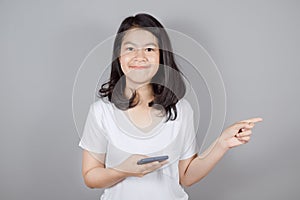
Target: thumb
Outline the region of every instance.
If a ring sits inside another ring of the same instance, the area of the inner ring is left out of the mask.
[[[250,129],[254,127],[254,124],[250,122],[246,122],[240,121],[242,122],[238,122],[232,126],[232,129],[235,130],[231,132],[233,137],[235,135],[242,129]]]

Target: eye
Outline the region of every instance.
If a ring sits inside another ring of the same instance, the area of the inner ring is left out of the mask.
[[[148,47],[150,48],[146,48],[146,52],[151,52],[155,50],[156,49],[152,48]]]
[[[135,49],[132,47],[128,47],[127,46],[126,51],[133,51]]]

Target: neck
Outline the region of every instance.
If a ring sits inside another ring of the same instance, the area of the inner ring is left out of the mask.
[[[149,83],[147,84],[137,86],[135,85],[136,86],[126,84],[125,91],[125,95],[128,99],[129,98],[132,96],[132,92],[135,91],[136,91],[137,94],[140,102],[142,104],[146,104],[148,107],[148,103],[152,100],[153,100],[154,95],[153,94],[152,86]]]

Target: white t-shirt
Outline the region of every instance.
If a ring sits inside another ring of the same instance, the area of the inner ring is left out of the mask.
[[[103,194],[100,200],[151,200],[155,199],[160,200],[188,200],[188,195],[179,183],[179,179],[178,162],[191,157],[199,151],[196,139],[196,135],[194,127],[193,111],[188,101],[184,99],[179,100],[176,105],[177,109],[177,120],[165,122],[165,118],[146,134],[135,126],[131,122],[124,112],[116,108],[115,105],[107,101],[101,99],[91,104],[85,125],[82,137],[79,144],[80,147],[89,151],[103,155],[101,159],[107,168],[113,168],[117,166],[133,154],[141,154],[149,156],[169,155],[168,163],[159,169],[152,172],[142,177],[129,177],[111,187],[105,189]]]

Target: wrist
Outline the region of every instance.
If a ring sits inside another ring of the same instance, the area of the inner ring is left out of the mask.
[[[114,172],[118,178],[123,178],[123,179],[128,177],[131,175],[127,172],[123,171],[116,168],[110,168],[113,172],[114,170]]]
[[[229,150],[230,148],[228,142],[224,139],[220,137],[217,139],[217,145],[225,152]]]

